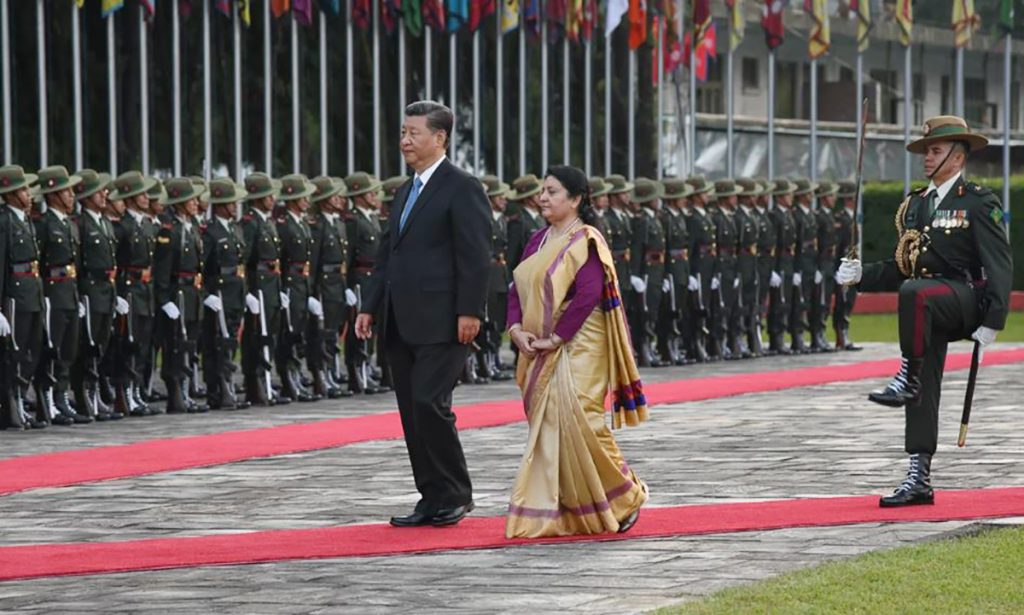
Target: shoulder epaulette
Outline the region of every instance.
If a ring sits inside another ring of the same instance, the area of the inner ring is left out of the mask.
[[[991,189],[981,185],[974,182],[966,182],[966,190],[979,196],[985,196],[992,193]]]

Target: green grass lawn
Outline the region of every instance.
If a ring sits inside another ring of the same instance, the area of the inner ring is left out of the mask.
[[[867,315],[854,315],[851,320],[851,326],[850,335],[855,342],[898,342],[898,320],[896,314],[869,314]],[[997,342],[1024,342],[1024,312],[1011,312],[1006,324],[1006,328],[998,335]],[[834,339],[830,330],[830,339]]]
[[[655,615],[761,613],[1024,613],[1024,527],[983,532],[974,536],[938,541],[869,554],[845,561],[829,563],[751,585],[725,590],[705,599],[658,610]]]

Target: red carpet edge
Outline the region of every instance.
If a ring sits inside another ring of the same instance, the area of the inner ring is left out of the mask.
[[[0,547],[0,581],[72,575],[80,575],[331,558],[382,556],[468,549],[483,549],[566,542],[623,540],[778,529],[793,527],[819,527],[867,523],[930,522],[1019,516],[1024,514],[1024,487],[938,492],[935,505],[883,510],[877,506],[877,496],[822,498],[699,505],[644,509],[636,526],[629,533],[530,540],[505,540],[504,517],[468,518],[453,528],[393,528],[385,524],[359,525],[178,538]]]
[[[0,461],[0,495],[41,488],[57,487],[224,464],[238,461],[339,447],[362,442],[402,438],[402,431],[398,412],[391,412],[205,435],[149,440],[126,445],[107,446],[11,458]],[[689,402],[746,394],[889,376],[898,369],[898,359],[849,364],[687,379],[646,385],[645,391],[649,405]],[[525,420],[520,399],[480,403],[456,408],[459,428],[464,430],[501,426]],[[1024,362],[1024,348],[986,352],[984,367]],[[947,356],[947,370],[959,370],[969,367],[970,354],[962,353]]]

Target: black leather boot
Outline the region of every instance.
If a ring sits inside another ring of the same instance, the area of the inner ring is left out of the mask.
[[[870,393],[868,399],[873,402],[890,407],[900,407],[919,401],[921,390],[920,376],[923,366],[923,359],[903,357],[903,363],[899,372],[883,390]]]
[[[880,497],[879,507],[898,507],[916,505],[929,505],[934,504],[934,495],[930,480],[931,455],[924,453],[910,454],[909,466],[906,478],[890,496]]]
[[[784,332],[771,335],[770,346],[769,346],[771,353],[779,355],[787,355],[791,354],[791,350],[785,346]]]
[[[54,403],[58,410],[64,415],[72,419],[75,424],[88,424],[93,422],[93,417],[85,414],[80,413],[71,405],[67,390],[53,390]]]
[[[188,409],[185,402],[185,398],[182,383],[175,381],[169,381],[166,383],[168,393],[166,405],[166,414],[179,414],[187,412]]]

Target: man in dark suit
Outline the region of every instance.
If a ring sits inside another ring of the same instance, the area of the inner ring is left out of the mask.
[[[396,192],[388,225],[382,234],[378,255],[356,323],[356,335],[363,339],[370,337],[375,313],[381,315],[383,345],[391,365],[395,389],[416,486],[422,497],[411,514],[390,519],[393,526],[451,525],[459,522],[473,507],[471,482],[451,410],[452,392],[472,342],[480,330],[490,273],[490,205],[479,181],[451,164],[444,156],[453,125],[452,110],[436,102],[422,101],[407,106],[400,145],[405,161],[416,175]]]

